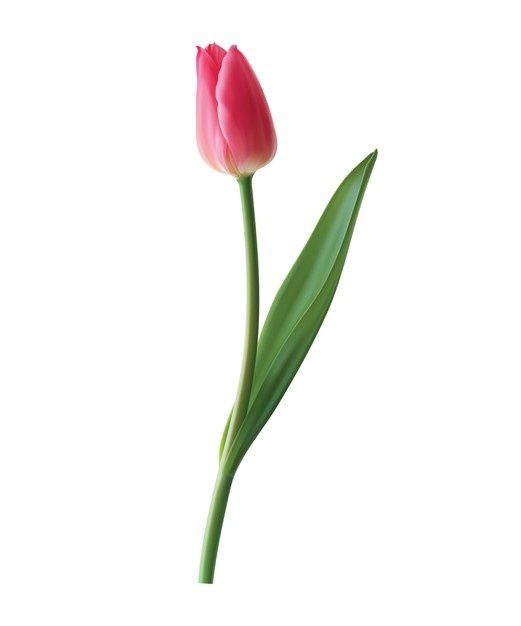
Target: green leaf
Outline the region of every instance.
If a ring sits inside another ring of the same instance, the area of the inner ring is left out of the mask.
[[[277,406],[301,365],[328,311],[340,278],[364,192],[377,156],[376,150],[360,163],[343,181],[326,208],[306,245],[280,288],[272,304],[259,339],[253,384],[248,413],[237,432],[224,462],[230,471],[235,471],[246,452]]]
[[[232,411],[230,411],[230,413],[227,419],[221,438],[219,446],[219,462],[221,459],[222,455],[226,441],[228,431],[232,413]]]

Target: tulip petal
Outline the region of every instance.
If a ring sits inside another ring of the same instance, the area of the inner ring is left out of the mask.
[[[240,174],[250,174],[269,162],[275,154],[277,144],[275,131],[270,111],[264,94],[256,75],[246,59],[236,46],[232,46],[224,58],[218,76],[216,90],[217,114],[220,127]]]
[[[222,64],[222,60],[223,60],[226,54],[226,50],[217,44],[213,43],[208,45],[205,49],[217,66],[217,69],[220,70]]]
[[[196,63],[197,73],[196,120],[196,126],[197,142],[200,153],[210,166],[217,170],[238,175],[238,171],[227,143],[221,131],[218,119],[215,92],[218,78],[219,68],[213,56],[218,59],[218,46],[214,45],[211,54],[204,49],[198,48]]]

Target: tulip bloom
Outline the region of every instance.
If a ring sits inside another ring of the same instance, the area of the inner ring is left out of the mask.
[[[196,118],[197,140],[200,153],[207,163],[214,168],[239,178],[249,176],[272,160],[276,152],[277,142],[271,114],[264,93],[252,68],[242,53],[233,44],[227,52],[215,43],[203,48],[198,47],[196,64],[197,70],[197,107]]]

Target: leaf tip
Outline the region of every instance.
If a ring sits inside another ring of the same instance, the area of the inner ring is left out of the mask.
[[[374,165],[377,159],[378,154],[378,150],[376,148],[375,150],[368,154],[364,159],[359,165],[359,166],[368,167],[372,168]]]

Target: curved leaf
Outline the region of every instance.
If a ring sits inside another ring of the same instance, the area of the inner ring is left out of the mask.
[[[226,465],[231,471],[235,471],[246,452],[277,406],[302,363],[327,313],[340,278],[364,192],[377,156],[376,150],[363,160],[343,181],[330,201],[308,241],[279,290],[272,304],[259,339],[253,384],[248,412],[235,437],[225,460]]]
[[[219,446],[219,462],[221,459],[222,455],[226,441],[228,431],[232,413],[232,411],[230,411],[230,413],[227,419],[221,438]]]

